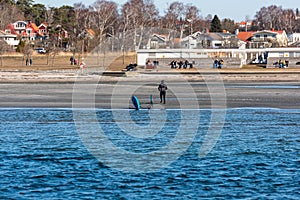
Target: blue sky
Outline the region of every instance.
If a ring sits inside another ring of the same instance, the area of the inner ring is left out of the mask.
[[[200,9],[202,17],[206,17],[209,13],[213,15],[217,14],[220,19],[228,18],[232,19],[236,21],[240,21],[245,20],[246,16],[249,16],[250,19],[254,18],[254,16],[263,6],[267,6],[274,5],[281,6],[285,9],[289,8],[293,9],[300,8],[300,0],[252,0],[248,1],[234,0],[172,0],[174,1],[166,0],[154,0],[155,5],[159,8],[160,13],[163,14],[169,4],[176,1],[183,2],[186,4],[189,3],[196,6]],[[95,2],[97,0],[50,0],[52,1],[46,0],[35,0],[34,3],[41,3],[47,6],[52,6],[59,7],[63,5],[69,5],[73,6],[75,2],[76,3],[82,2],[86,5],[89,5]],[[128,0],[112,0],[120,5],[120,6]]]

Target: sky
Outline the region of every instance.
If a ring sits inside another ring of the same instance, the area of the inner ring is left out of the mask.
[[[154,0],[155,5],[159,10],[161,15],[163,15],[168,6],[173,2],[177,1],[196,6],[200,11],[201,16],[205,18],[209,13],[213,16],[216,14],[220,19],[229,18],[235,21],[244,21],[246,18],[253,19],[255,15],[263,6],[267,7],[273,5],[282,6],[283,9],[293,9],[300,8],[300,0],[251,0],[247,1],[237,0],[171,0]],[[80,3],[81,2],[87,6],[92,4],[97,0],[50,0],[34,0],[34,3],[43,3],[46,7],[50,6],[59,7],[63,5],[68,5],[72,6],[76,3]],[[112,0],[121,6],[129,0]]]

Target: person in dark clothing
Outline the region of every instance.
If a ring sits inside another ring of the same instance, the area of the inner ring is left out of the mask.
[[[135,70],[136,66],[137,68],[137,64],[130,63],[127,67],[126,65],[126,69],[127,71],[131,71]]]
[[[176,63],[177,65],[176,60],[172,60],[170,64],[172,69],[175,69],[176,67]]]
[[[178,63],[179,66],[178,69],[182,69],[181,68],[183,65],[184,64],[182,60],[181,59]]]
[[[167,85],[164,83],[164,80],[162,80],[158,87],[158,89],[160,92],[160,103],[164,102],[163,103],[164,105],[166,102],[165,98],[166,96]]]
[[[218,69],[222,69],[222,67],[224,63],[224,62],[221,58],[218,62]]]
[[[218,63],[220,62],[216,59],[215,61],[214,59],[214,63],[213,68],[218,68]]]

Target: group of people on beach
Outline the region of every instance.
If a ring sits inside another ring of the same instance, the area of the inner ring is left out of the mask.
[[[73,65],[77,65],[78,64],[78,60],[72,56],[70,58],[70,64]]]
[[[170,63],[171,69],[182,69],[180,68],[187,69],[189,66],[189,68],[193,68],[193,63],[190,62],[186,59],[185,61],[181,60],[177,61],[179,60],[172,60]]]
[[[273,67],[286,68],[289,66],[289,61],[287,60],[283,60],[279,59],[280,60],[276,62],[272,64],[275,66]]]
[[[159,61],[157,60],[152,61],[149,59],[147,59],[145,64],[145,68],[148,69],[156,69],[158,67],[159,63]]]
[[[219,59],[215,59],[213,64],[213,68],[216,68],[221,69],[224,63],[223,59],[217,60]]]
[[[83,57],[82,60],[79,65],[80,68],[82,73],[84,72],[84,71],[87,67],[86,63],[85,62]],[[75,57],[71,56],[70,59],[70,64],[73,65],[77,65],[78,63],[78,61]]]
[[[287,68],[289,63],[289,61],[287,60],[281,60],[281,58],[278,62],[279,66],[279,68]]]

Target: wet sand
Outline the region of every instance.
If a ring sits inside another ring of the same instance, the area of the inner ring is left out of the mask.
[[[168,72],[130,73],[125,77],[120,77],[102,76],[90,73],[77,76],[77,72],[2,72],[0,88],[0,107],[5,108],[35,107],[48,108],[85,108],[122,109],[133,108],[129,98],[134,94],[140,99],[142,108],[149,107],[149,96],[153,95],[154,104],[152,108],[173,108],[175,109],[212,108],[262,107],[300,109],[300,79],[299,70],[279,72],[269,71],[258,72],[250,71],[246,73],[239,71],[224,71],[220,74],[215,72],[205,71],[200,74],[186,73],[177,74]],[[163,78],[169,87],[167,94],[167,104],[160,104],[157,86]]]

